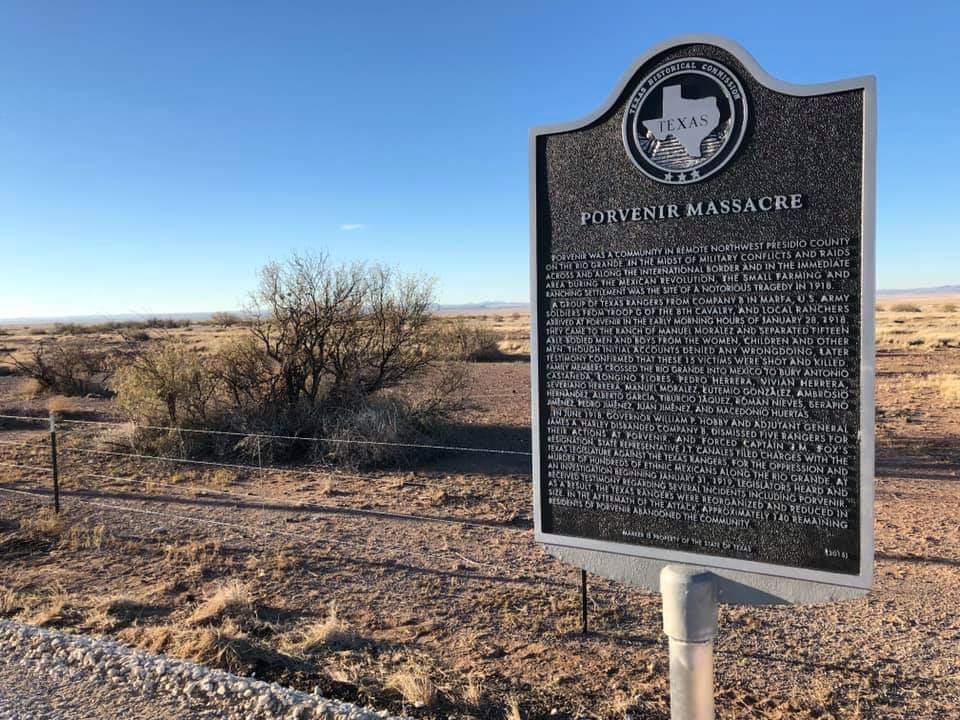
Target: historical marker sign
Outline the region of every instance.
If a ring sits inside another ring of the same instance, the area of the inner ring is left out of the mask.
[[[536,128],[531,134],[535,538],[561,557],[599,572],[647,584],[664,562],[684,562],[712,568],[733,587],[761,590],[752,600],[816,600],[860,593],[871,584],[873,556],[873,242],[875,117],[872,77],[812,86],[793,86],[771,79],[740,47],[719,38],[693,35],[656,48],[639,60],[601,110],[579,122]]]

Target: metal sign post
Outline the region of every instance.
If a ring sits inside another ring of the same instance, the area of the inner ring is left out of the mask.
[[[664,631],[669,639],[670,694],[671,720],[714,720],[714,687],[713,644],[718,628],[718,610],[716,580],[712,573],[680,565],[668,565],[661,572],[662,615]]]

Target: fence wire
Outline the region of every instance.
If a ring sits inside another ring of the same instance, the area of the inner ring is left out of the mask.
[[[183,491],[234,498],[238,503],[259,503],[264,511],[267,503],[290,506],[291,502],[300,504],[300,509],[331,513],[351,513],[388,520],[441,524],[488,531],[527,532],[529,528],[467,518],[421,515],[387,510],[312,503],[263,493],[245,492],[192,484],[169,483],[159,480],[92,472],[76,465],[69,474],[78,479],[86,478],[118,483],[167,488],[181,493],[139,500],[163,502],[165,498],[183,497]],[[256,439],[259,447],[261,440],[271,440],[342,443],[413,448],[466,453],[484,453],[530,457],[530,452],[492,448],[417,443],[402,443],[317,437],[313,438],[261,433],[250,433],[90,420],[57,419],[58,436],[70,436],[86,427],[128,427],[180,433],[196,433]],[[405,562],[409,557],[409,548],[389,548],[381,544],[353,542],[342,538],[313,537],[259,525],[233,523],[215,519],[101,502],[73,497],[73,502],[115,511],[157,516],[239,530],[245,533],[287,538],[304,543],[353,548],[367,553],[377,551],[393,562]],[[374,476],[341,473],[330,467],[295,468],[263,465],[262,460],[256,465],[116,451],[61,445],[58,452],[106,458],[122,458],[137,462],[165,462],[261,473],[269,472],[313,477],[324,480],[376,480]],[[429,553],[501,572],[505,569],[504,565],[475,559],[448,547],[430,547]],[[0,414],[0,420],[48,424],[51,418],[39,416]],[[46,493],[0,486],[0,491],[42,500]],[[53,468],[27,464],[0,462],[0,466],[51,473]],[[526,580],[537,580],[557,584],[557,578],[523,573]],[[0,441],[4,445],[23,447],[49,447],[49,443],[37,444]],[[404,478],[404,484],[414,484]]]
[[[319,536],[309,536],[284,530],[256,525],[235,523],[192,515],[186,515],[162,510],[153,510],[72,497],[72,503],[124,513],[130,513],[208,525],[235,530],[246,536],[250,535],[283,538],[309,546],[323,545],[354,549],[366,554],[373,552],[378,553],[378,558],[402,566],[410,564],[410,548],[390,547],[370,541],[364,543]],[[536,581],[555,586],[575,587],[575,583],[565,583],[552,576],[539,575],[519,569],[517,577],[463,576],[475,580],[509,584]],[[455,561],[462,561],[497,572],[518,569],[473,558],[451,548],[432,548],[431,553]],[[40,500],[47,498],[45,493],[0,486],[0,492]],[[436,572],[451,572],[449,568],[426,568]]]
[[[130,483],[155,486],[232,497],[251,503],[269,503],[289,505],[293,502],[302,510],[315,510],[332,513],[353,513],[380,517],[387,519],[454,525],[486,530],[526,532],[531,528],[509,526],[490,522],[452,517],[442,517],[410,514],[396,511],[361,508],[343,505],[328,505],[302,501],[284,497],[242,492],[191,484],[167,483],[157,480],[84,472],[75,472],[73,477],[101,479],[121,483]]]
[[[286,441],[395,447],[456,452],[482,453],[531,457],[529,451],[420,443],[409,443],[340,438],[295,436],[261,433],[251,433],[193,428],[186,428],[132,423],[68,419],[60,419],[56,422],[64,424],[121,427],[125,426],[143,429],[171,432],[203,434],[237,437],[281,440]],[[0,418],[11,419],[35,420],[39,418],[0,415]]]

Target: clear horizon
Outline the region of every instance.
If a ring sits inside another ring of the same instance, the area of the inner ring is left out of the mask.
[[[636,57],[658,41],[697,30],[737,40],[774,76],[797,84],[876,74],[879,101],[877,270],[880,289],[920,288],[960,284],[960,254],[951,188],[960,150],[950,139],[959,101],[930,70],[952,66],[960,9],[949,3],[923,3],[900,15],[875,11],[875,3],[810,3],[786,8],[758,2],[726,8],[719,17],[703,2],[649,24],[632,3],[611,4],[602,16],[577,2],[467,6],[433,3],[399,6],[291,4],[269,10],[223,2],[139,7],[104,1],[81,7],[13,1],[0,31],[0,73],[7,102],[0,120],[0,250],[8,261],[0,288],[0,318],[179,314],[237,308],[255,284],[257,268],[294,251],[327,251],[337,261],[374,260],[436,277],[438,303],[525,302],[528,295],[527,131],[531,126],[580,118],[600,105]],[[939,112],[926,111],[935,98]]]

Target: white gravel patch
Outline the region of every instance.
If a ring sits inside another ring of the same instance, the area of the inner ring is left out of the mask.
[[[134,649],[111,639],[74,635],[9,621],[0,621],[0,720],[24,720],[42,717],[101,718],[123,717],[260,719],[265,720],[383,720],[389,717],[386,711],[377,711],[307,693],[191,663]]]

